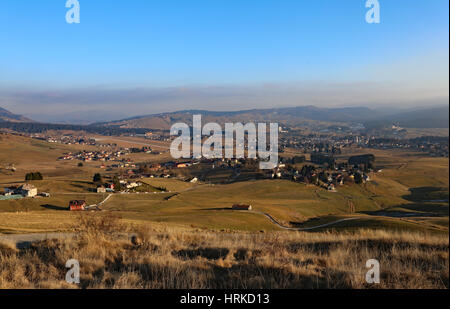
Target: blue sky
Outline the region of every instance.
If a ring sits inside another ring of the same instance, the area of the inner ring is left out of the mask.
[[[64,104],[76,92],[80,98],[80,111],[103,107],[102,98],[120,97],[127,102],[126,94],[135,89],[138,94],[132,101],[134,108],[128,113],[159,111],[184,108],[236,109],[240,107],[262,107],[274,105],[303,105],[309,102],[328,105],[344,105],[386,103],[380,98],[358,99],[362,88],[375,95],[384,87],[392,99],[405,104],[448,97],[449,3],[445,0],[379,0],[381,7],[381,24],[365,23],[365,0],[142,0],[117,1],[97,0],[79,0],[81,8],[81,24],[66,24],[65,0],[18,1],[2,0],[0,4],[0,105],[31,115],[47,109],[55,112],[67,110]],[[118,100],[112,109],[120,113],[124,101]],[[261,100],[261,86],[270,100]],[[331,99],[342,94],[335,102]]]

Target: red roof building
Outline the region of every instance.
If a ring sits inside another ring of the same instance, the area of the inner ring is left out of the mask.
[[[86,202],[83,200],[74,200],[69,202],[69,210],[72,211],[84,211],[86,206]]]

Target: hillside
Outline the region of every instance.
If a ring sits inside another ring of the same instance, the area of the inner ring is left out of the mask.
[[[32,120],[20,115],[14,114],[7,110],[1,107],[0,108],[0,121],[13,122],[33,122],[33,120]]]
[[[358,122],[366,124],[370,127],[377,126],[387,126],[393,123],[399,123],[401,126],[413,128],[448,128],[448,106],[416,110],[410,110],[400,113],[392,111],[382,112],[364,107],[326,108],[321,108],[313,106],[300,106],[298,107],[228,111],[186,110],[174,112],[140,116],[136,117],[98,124],[105,126],[119,126],[123,128],[170,129],[171,125],[177,122],[182,122],[190,124],[192,121],[192,115],[200,113],[203,117],[203,122],[216,122],[220,124],[227,122],[277,122],[283,125],[307,125],[313,122],[341,123]]]
[[[191,123],[193,114],[202,114],[204,122],[216,122],[222,124],[226,122],[277,122],[281,124],[299,125],[307,123],[311,121],[336,122],[344,122],[359,121],[370,118],[379,113],[364,107],[334,108],[320,108],[312,106],[299,106],[301,107],[265,109],[259,109],[236,111],[218,111],[196,110],[187,110],[175,112],[140,116],[101,124],[104,125],[118,125],[125,128],[171,129],[169,128],[173,123],[180,122]]]

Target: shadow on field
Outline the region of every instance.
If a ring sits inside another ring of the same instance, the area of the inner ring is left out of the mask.
[[[300,288],[309,289],[316,288],[340,288],[345,289],[352,288],[352,277],[350,273],[343,271],[332,269],[327,269],[326,273],[319,275],[312,273],[311,274],[305,273],[301,274],[293,272],[287,269],[245,263],[228,267],[224,267],[212,264],[209,268],[191,265],[185,268],[180,268],[154,263],[138,263],[130,265],[125,265],[121,260],[112,261],[105,267],[99,268],[93,271],[92,278],[87,279],[82,277],[80,287],[85,289],[96,285],[95,283],[102,282],[106,288],[112,288],[119,280],[110,274],[115,271],[123,271],[124,268],[138,276],[140,282],[145,282],[149,284],[148,288],[161,288],[176,289],[190,287],[220,289],[233,289],[245,287],[247,289]]]
[[[309,223],[313,223],[318,224],[318,223],[321,219],[317,217],[313,217],[315,218],[311,218],[306,221],[302,222],[298,222],[292,221],[288,222],[294,227],[301,228],[306,227]]]
[[[217,260],[221,258],[225,258],[228,254],[229,253],[229,249],[225,248],[199,248],[197,249],[185,249],[177,251],[173,251],[172,254],[173,255],[183,259],[194,259],[198,257],[202,257],[207,259],[210,260]]]
[[[418,187],[409,189],[410,193],[411,194],[402,196],[403,199],[414,202],[449,202],[449,189],[441,187]]]
[[[432,252],[435,251],[449,251],[449,247],[445,245],[432,245],[424,243],[402,242],[393,242],[389,239],[385,240],[381,239],[373,240],[372,238],[367,240],[357,240],[344,242],[340,241],[319,242],[299,243],[292,243],[286,247],[290,253],[296,253],[305,251],[323,255],[328,254],[332,251],[341,248],[367,248],[370,250],[381,252],[389,252],[394,249],[399,250],[415,249]]]
[[[58,206],[47,204],[43,205],[41,205],[41,207],[51,210],[62,211],[66,211],[69,209],[66,207]]]
[[[95,185],[91,182],[77,181],[73,181],[71,185],[76,188],[78,188],[89,191],[90,190],[91,190],[94,188],[91,186]]]

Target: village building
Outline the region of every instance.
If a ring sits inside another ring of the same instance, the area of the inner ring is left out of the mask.
[[[69,210],[72,211],[84,211],[86,206],[86,202],[83,200],[74,200],[69,202]]]
[[[98,186],[96,191],[98,192],[96,193],[106,193],[106,188],[103,186]]]
[[[6,196],[19,195],[23,196],[24,197],[33,197],[37,196],[38,192],[37,188],[33,185],[29,184],[25,184],[19,187],[16,186],[8,187],[4,189],[5,193]]]
[[[335,185],[334,184],[330,184],[327,186],[327,190],[332,192],[336,192]]]
[[[233,210],[245,210],[249,211],[252,210],[252,206],[251,205],[243,204],[234,204],[232,207]]]

